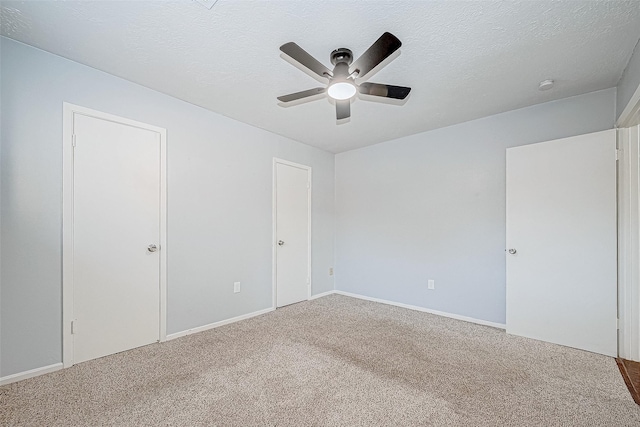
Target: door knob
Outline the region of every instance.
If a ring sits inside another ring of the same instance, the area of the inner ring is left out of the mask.
[[[515,249],[508,249],[508,253],[512,255],[513,255],[517,253],[517,250]]]
[[[279,246],[283,246],[285,242],[281,240],[279,240],[278,243]]]
[[[147,249],[148,249],[149,252],[156,252],[158,249],[156,245],[154,244],[150,244]]]

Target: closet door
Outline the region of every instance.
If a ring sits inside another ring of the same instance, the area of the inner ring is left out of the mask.
[[[160,329],[160,175],[161,145],[159,133],[121,123],[80,114],[74,114],[75,141],[73,167],[74,178],[73,201],[73,362],[77,363],[159,341]]]
[[[308,299],[310,287],[309,231],[310,227],[310,175],[311,171],[309,167],[276,159],[274,164],[275,202],[275,216],[276,244],[275,248],[276,292],[276,306],[281,307]]]

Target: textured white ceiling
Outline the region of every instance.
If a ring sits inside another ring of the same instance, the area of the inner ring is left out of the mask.
[[[171,95],[213,111],[323,149],[340,152],[529,105],[615,86],[640,36],[640,1],[347,1],[243,1],[219,0],[211,10],[196,1],[167,2],[119,1],[95,2],[22,2],[2,1],[1,34]],[[366,80],[414,88],[403,106],[354,99],[349,123],[336,124],[334,107],[327,98],[288,108],[280,107],[275,97],[319,86],[318,82],[280,57],[279,46],[292,40],[330,68],[329,53],[338,46],[352,49],[356,58],[386,30],[394,34],[404,43],[397,58]],[[549,78],[557,80],[554,90],[538,92],[539,81]]]

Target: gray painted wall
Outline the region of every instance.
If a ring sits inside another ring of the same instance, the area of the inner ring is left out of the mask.
[[[634,51],[627,65],[617,86],[616,118],[618,119],[633,95],[640,85],[640,41],[635,47]]]
[[[177,332],[270,307],[272,303],[272,157],[279,157],[313,167],[312,230],[313,294],[333,290],[333,281],[328,275],[328,268],[333,265],[334,155],[230,119],[96,70],[1,37],[2,110],[1,189],[0,370],[2,376],[61,362],[61,269],[62,105],[64,101],[166,128],[168,136],[168,334]],[[242,281],[242,293],[233,294],[233,281]]]
[[[505,148],[609,129],[614,126],[615,104],[615,88],[517,110],[336,155],[336,289],[498,323],[505,323]],[[435,290],[427,290],[427,279],[435,279]]]

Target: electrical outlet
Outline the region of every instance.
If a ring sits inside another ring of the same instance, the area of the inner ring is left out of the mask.
[[[429,279],[428,282],[428,289],[433,290],[435,289],[435,281],[431,279]]]
[[[234,282],[234,293],[239,293],[241,288],[240,289],[241,282]]]
[[[331,266],[329,269],[329,276],[333,276],[334,272],[334,270]]]

